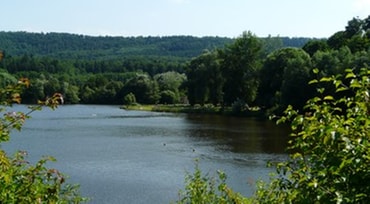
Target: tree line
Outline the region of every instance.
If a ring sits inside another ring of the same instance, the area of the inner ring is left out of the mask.
[[[32,54],[36,56],[47,56],[60,59],[89,59],[98,60],[115,59],[124,57],[139,56],[158,56],[156,57],[173,56],[180,57],[186,59],[190,57],[198,55],[204,49],[211,49],[222,46],[233,41],[233,39],[221,37],[203,37],[183,36],[145,37],[141,36],[135,37],[119,37],[101,36],[97,37],[64,33],[40,33],[18,32],[0,32],[0,48],[5,51],[6,55],[19,56],[26,54]]]
[[[248,31],[223,49],[218,49],[204,53],[192,60],[186,70],[187,76],[188,97],[190,104],[205,104],[209,103],[230,106],[236,105],[243,109],[248,109],[248,106],[258,106],[269,113],[281,113],[289,104],[298,109],[302,109],[306,101],[316,93],[316,88],[307,83],[318,77],[332,76],[343,73],[345,69],[352,68],[355,73],[361,68],[368,68],[370,61],[370,16],[365,19],[354,18],[350,20],[344,30],[335,33],[327,39],[314,39],[309,41],[301,48],[286,47],[274,50],[268,54],[264,50],[264,42]],[[314,68],[320,71],[318,76],[313,73]]]
[[[303,47],[284,47],[284,38],[274,37],[259,38],[250,32],[244,32],[241,36],[222,46],[210,49],[205,46],[201,54],[188,58],[172,56],[147,56],[143,55],[99,58],[95,59],[81,58],[56,58],[35,52],[35,55],[27,54],[11,56],[6,50],[3,52],[4,58],[1,63],[0,77],[3,85],[9,82],[14,82],[16,78],[25,77],[31,79],[31,88],[25,91],[23,98],[25,103],[34,103],[39,99],[45,98],[56,92],[64,94],[67,103],[122,104],[132,103],[157,104],[189,103],[193,105],[213,104],[225,107],[233,106],[238,107],[240,111],[245,111],[251,106],[257,106],[271,113],[281,112],[289,103],[300,109],[306,100],[314,94],[315,88],[307,84],[314,76],[311,71],[317,67],[320,71],[320,76],[330,76],[340,73],[347,68],[354,68],[367,67],[370,59],[368,50],[370,41],[369,18],[364,19],[352,18],[343,31],[339,31],[326,39],[309,39],[303,44],[304,38],[297,38]],[[100,47],[109,46],[109,40],[125,38],[101,37],[90,37],[96,40]],[[173,37],[169,44],[176,47],[176,43],[184,45],[182,41],[189,37]],[[71,34],[31,34],[39,36],[57,35],[66,36]],[[149,36],[146,40],[157,41]],[[71,37],[83,38],[83,36],[72,36]],[[104,45],[105,38],[109,39]],[[142,40],[143,37],[136,37]],[[83,53],[83,50],[77,51]]]
[[[207,49],[211,50],[215,48],[219,48],[231,43],[235,40],[234,38],[218,37],[170,36],[156,37],[152,36],[124,37],[97,36],[99,37],[64,33],[40,33],[18,32],[0,32],[0,49],[4,51],[5,55],[12,56],[32,55],[37,56],[46,56],[58,59],[78,59],[101,60],[118,59],[134,57],[175,57],[187,60],[199,55],[203,50]],[[280,46],[286,46],[301,47],[311,38],[299,38],[279,37],[280,41]],[[267,40],[272,39],[269,36]]]
[[[23,93],[23,103],[34,103],[39,99],[45,98],[58,91],[64,95],[67,103],[106,104],[142,103],[147,104],[164,103],[162,104],[187,103],[189,97],[188,93],[192,85],[188,81],[189,76],[188,70],[192,60],[196,59],[200,52],[213,52],[213,50],[226,50],[225,46],[234,44],[240,38],[234,39],[211,37],[198,38],[189,36],[159,37],[137,37],[133,38],[111,37],[94,37],[55,33],[43,34],[20,32],[13,33],[9,32],[0,32],[0,45],[5,48],[2,52],[3,59],[0,63],[0,75],[3,86],[12,82],[17,78],[26,77],[31,80],[31,87]],[[301,46],[303,41],[308,40],[307,38],[300,38],[294,39],[268,36],[270,37],[260,39],[263,43],[263,52],[265,56],[274,50],[284,47],[284,41]],[[115,48],[126,51],[117,55],[110,53],[111,50]],[[126,54],[135,49],[136,54]],[[150,54],[146,53],[150,48],[154,52]],[[93,57],[86,57],[87,53]],[[219,82],[215,80],[215,86]],[[101,56],[96,52],[101,52]]]

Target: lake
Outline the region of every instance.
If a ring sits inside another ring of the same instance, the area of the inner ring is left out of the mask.
[[[288,131],[286,127],[276,126],[272,121],[263,121],[251,118],[243,118],[212,115],[180,114],[122,110],[117,106],[89,105],[64,105],[53,111],[46,108],[42,111],[32,113],[32,118],[26,122],[21,132],[13,132],[10,141],[1,145],[9,154],[19,150],[28,150],[30,162],[35,162],[44,155],[50,155],[56,158],[58,162],[48,163],[49,167],[57,168],[69,176],[68,183],[80,183],[82,195],[92,199],[89,203],[99,204],[132,203],[169,203],[177,200],[179,190],[184,189],[184,179],[187,172],[193,172],[195,164],[194,160],[199,159],[199,165],[203,172],[216,176],[216,170],[223,170],[228,176],[227,182],[230,187],[244,195],[248,196],[253,193],[255,180],[268,178],[268,173],[274,170],[266,167],[267,161],[279,161],[284,159]],[[15,110],[27,111],[25,106],[14,106]]]

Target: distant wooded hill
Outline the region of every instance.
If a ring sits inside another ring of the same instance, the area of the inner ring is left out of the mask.
[[[115,37],[105,36],[97,37],[82,35],[63,33],[40,33],[18,32],[0,32],[0,48],[6,55],[15,56],[29,55],[38,56],[45,56],[60,59],[109,60],[120,58],[143,57],[171,57],[186,60],[199,55],[205,50],[212,50],[216,48],[223,48],[226,44],[230,44],[236,39],[221,37],[199,37],[189,36],[143,37]],[[266,40],[271,39],[279,40],[278,47],[275,45],[274,49],[285,47],[302,47],[310,38],[269,37],[271,38],[261,38]]]

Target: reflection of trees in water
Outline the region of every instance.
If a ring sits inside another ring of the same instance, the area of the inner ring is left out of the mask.
[[[187,121],[192,124],[192,128],[189,129],[190,133],[189,134],[194,140],[206,142],[206,141],[213,142],[215,148],[221,151],[229,151],[237,153],[285,153],[286,143],[288,138],[289,130],[288,126],[278,125],[271,121],[261,120],[250,118],[233,117],[214,115],[194,115],[190,114],[185,117]]]

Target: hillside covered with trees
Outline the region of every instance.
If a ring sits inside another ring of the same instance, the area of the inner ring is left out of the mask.
[[[66,103],[121,104],[139,103],[144,104],[167,104],[186,103],[203,105],[210,104],[214,106],[231,107],[238,112],[246,112],[250,106],[259,107],[269,114],[282,112],[288,104],[301,109],[305,101],[315,93],[315,87],[307,83],[317,77],[311,70],[318,68],[320,77],[336,75],[348,68],[357,69],[368,66],[370,59],[369,49],[370,45],[370,18],[363,19],[353,18],[344,28],[326,39],[290,38],[275,37],[259,38],[251,32],[246,32],[234,39],[211,37],[200,38],[188,36],[156,37],[96,37],[58,33],[42,34],[18,32],[14,33],[4,32],[0,33],[0,44],[4,57],[0,65],[2,69],[0,74],[2,87],[18,78],[25,77],[31,79],[31,86],[22,97],[25,103],[34,103],[39,99],[43,99],[56,92],[62,93],[66,99]],[[286,46],[288,42],[292,45],[296,42],[300,47]]]
[[[31,55],[40,57],[45,56],[58,59],[76,59],[99,60],[120,59],[140,56],[151,57],[177,57],[187,59],[197,56],[205,50],[212,50],[216,48],[222,48],[224,45],[232,43],[235,39],[223,37],[204,37],[182,36],[171,36],[157,37],[149,36],[145,37],[141,36],[137,37],[121,37],[101,36],[97,37],[91,36],[63,33],[40,33],[18,32],[0,32],[0,47],[7,55],[14,56]],[[302,47],[310,38],[299,38],[279,37],[279,42],[274,46],[284,47],[288,46],[297,47]]]
[[[7,55],[16,56],[28,55],[41,56],[46,56],[59,59],[75,59],[98,60],[121,59],[136,56],[174,57],[187,58],[199,55],[205,49],[212,49],[223,46],[228,43],[232,43],[232,39],[220,37],[203,37],[201,38],[189,36],[145,37],[118,37],[102,36],[98,37],[63,33],[39,33],[17,32],[0,32],[0,46],[2,50],[6,51]]]
[[[173,36],[163,37],[96,37],[63,33],[0,32],[0,49],[4,58],[0,65],[1,70],[2,86],[15,81],[16,78],[25,77],[31,79],[31,87],[24,94],[23,98],[25,103],[34,103],[39,99],[43,99],[55,92],[62,92],[68,103],[121,104],[130,102],[147,103],[164,103],[169,104],[187,102],[189,85],[186,74],[190,61],[204,53],[224,50],[228,46],[233,44],[237,39],[214,37]],[[260,57],[264,57],[270,52],[288,46],[302,47],[310,38],[267,37],[258,39],[263,45]],[[126,96],[133,96],[128,102]]]

